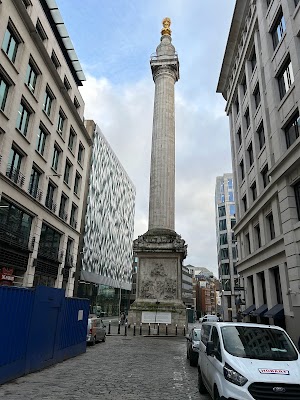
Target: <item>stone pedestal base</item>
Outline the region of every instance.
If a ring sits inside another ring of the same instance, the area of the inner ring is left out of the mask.
[[[174,231],[166,229],[151,229],[134,241],[134,252],[138,257],[137,286],[137,294],[136,301],[131,305],[128,317],[131,326],[135,323],[138,328],[143,323],[143,331],[146,335],[150,327],[150,331],[155,328],[158,323],[160,324],[160,334],[166,334],[166,323],[167,325],[167,333],[171,335],[176,334],[176,324],[178,333],[184,331],[184,327],[187,328],[187,317],[186,308],[182,301],[182,261],[186,257],[187,247],[184,240]]]
[[[140,329],[140,324],[142,324],[142,334],[148,335],[149,329],[149,323],[150,325],[150,330],[151,334],[168,335],[176,335],[176,324],[177,326],[177,335],[180,336],[184,335],[184,332],[187,332],[187,314],[185,305],[181,302],[160,302],[157,306],[156,302],[150,302],[143,300],[137,300],[131,305],[128,317],[128,321],[132,328],[136,323],[136,329]],[[148,320],[152,322],[145,322],[145,317],[143,322],[142,316],[148,313],[154,317]],[[162,322],[162,317],[164,314],[171,319],[171,323]],[[157,314],[157,320],[155,317]]]

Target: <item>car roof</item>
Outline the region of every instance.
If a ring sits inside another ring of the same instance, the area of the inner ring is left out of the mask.
[[[284,329],[278,326],[272,325],[268,325],[255,323],[239,322],[224,322],[210,321],[206,321],[208,322],[204,322],[203,325],[212,325],[221,327],[228,326],[241,326],[248,327],[267,328],[278,329],[284,331]]]

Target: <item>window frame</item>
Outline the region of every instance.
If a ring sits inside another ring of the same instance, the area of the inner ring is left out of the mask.
[[[63,179],[64,183],[68,185],[69,187],[70,178],[73,165],[69,159],[67,157],[66,159],[65,167],[64,171],[64,175]],[[66,179],[67,177],[67,181]]]
[[[12,63],[15,64],[15,63],[17,56],[19,46],[22,42],[22,40],[16,29],[14,27],[10,19],[9,21],[6,30],[4,34],[3,40],[1,48]],[[14,48],[11,54],[10,55],[11,45],[11,40],[13,39],[15,43]],[[7,39],[7,33],[11,36]],[[6,50],[4,47],[6,41]]]
[[[31,111],[33,111],[29,106],[25,99],[23,98],[22,97],[20,104],[17,117],[16,125],[16,129],[25,137],[27,137],[27,135],[29,124],[30,118],[33,112]],[[25,118],[25,123],[23,126],[24,115],[26,111],[27,116]],[[22,106],[22,113],[20,110]]]
[[[259,149],[261,150],[265,144],[265,137],[264,128],[263,121],[259,126],[256,132],[258,136],[259,145]]]
[[[270,31],[271,37],[272,35],[273,46],[274,52],[277,47],[282,39],[286,30],[286,25],[283,13],[281,6],[280,9],[279,9],[273,25]]]
[[[294,82],[294,75],[291,60],[289,56],[288,56],[286,60],[284,62],[278,74],[277,75],[277,79],[279,92],[280,100],[282,100],[286,94],[290,89],[292,86]]]
[[[40,124],[39,128],[39,132],[37,135],[36,147],[35,149],[42,157],[44,154],[45,150],[45,146],[48,134],[46,130]],[[42,137],[42,145],[40,146],[41,142],[41,133],[43,134]],[[42,149],[42,151],[40,151],[40,147]]]
[[[53,103],[55,99],[55,97],[52,91],[48,85],[47,84],[45,91],[45,93],[43,103],[43,110],[48,117],[50,118],[51,116],[51,112],[53,108]]]

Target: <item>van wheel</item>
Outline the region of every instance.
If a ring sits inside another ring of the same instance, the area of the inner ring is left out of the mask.
[[[214,400],[220,400],[221,398],[219,394],[218,389],[219,388],[215,387],[214,394]]]
[[[203,382],[201,370],[202,369],[198,368],[198,389],[200,394],[203,394],[207,393],[207,390]]]
[[[94,336],[91,344],[93,347],[96,343],[96,339]]]
[[[104,343],[106,340],[106,335],[105,335],[102,340]]]

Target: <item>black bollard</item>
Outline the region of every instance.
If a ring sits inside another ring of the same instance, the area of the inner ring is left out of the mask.
[[[159,322],[157,325],[157,335],[159,335]]]
[[[111,334],[111,321],[109,321],[108,334]]]
[[[148,331],[148,333],[149,337],[151,333],[150,328],[151,330],[150,324],[149,322]]]
[[[127,323],[125,323],[125,329],[124,336],[127,336]]]
[[[183,336],[184,335],[185,337],[186,333],[186,328],[184,324]]]
[[[166,324],[166,335],[168,335],[168,324]]]
[[[177,323],[176,326],[176,335],[177,337],[178,330]]]
[[[136,323],[134,323],[133,336],[137,335],[136,334]]]
[[[140,335],[142,335],[142,323],[140,323]]]
[[[118,327],[118,334],[120,334],[120,322],[119,320]]]

